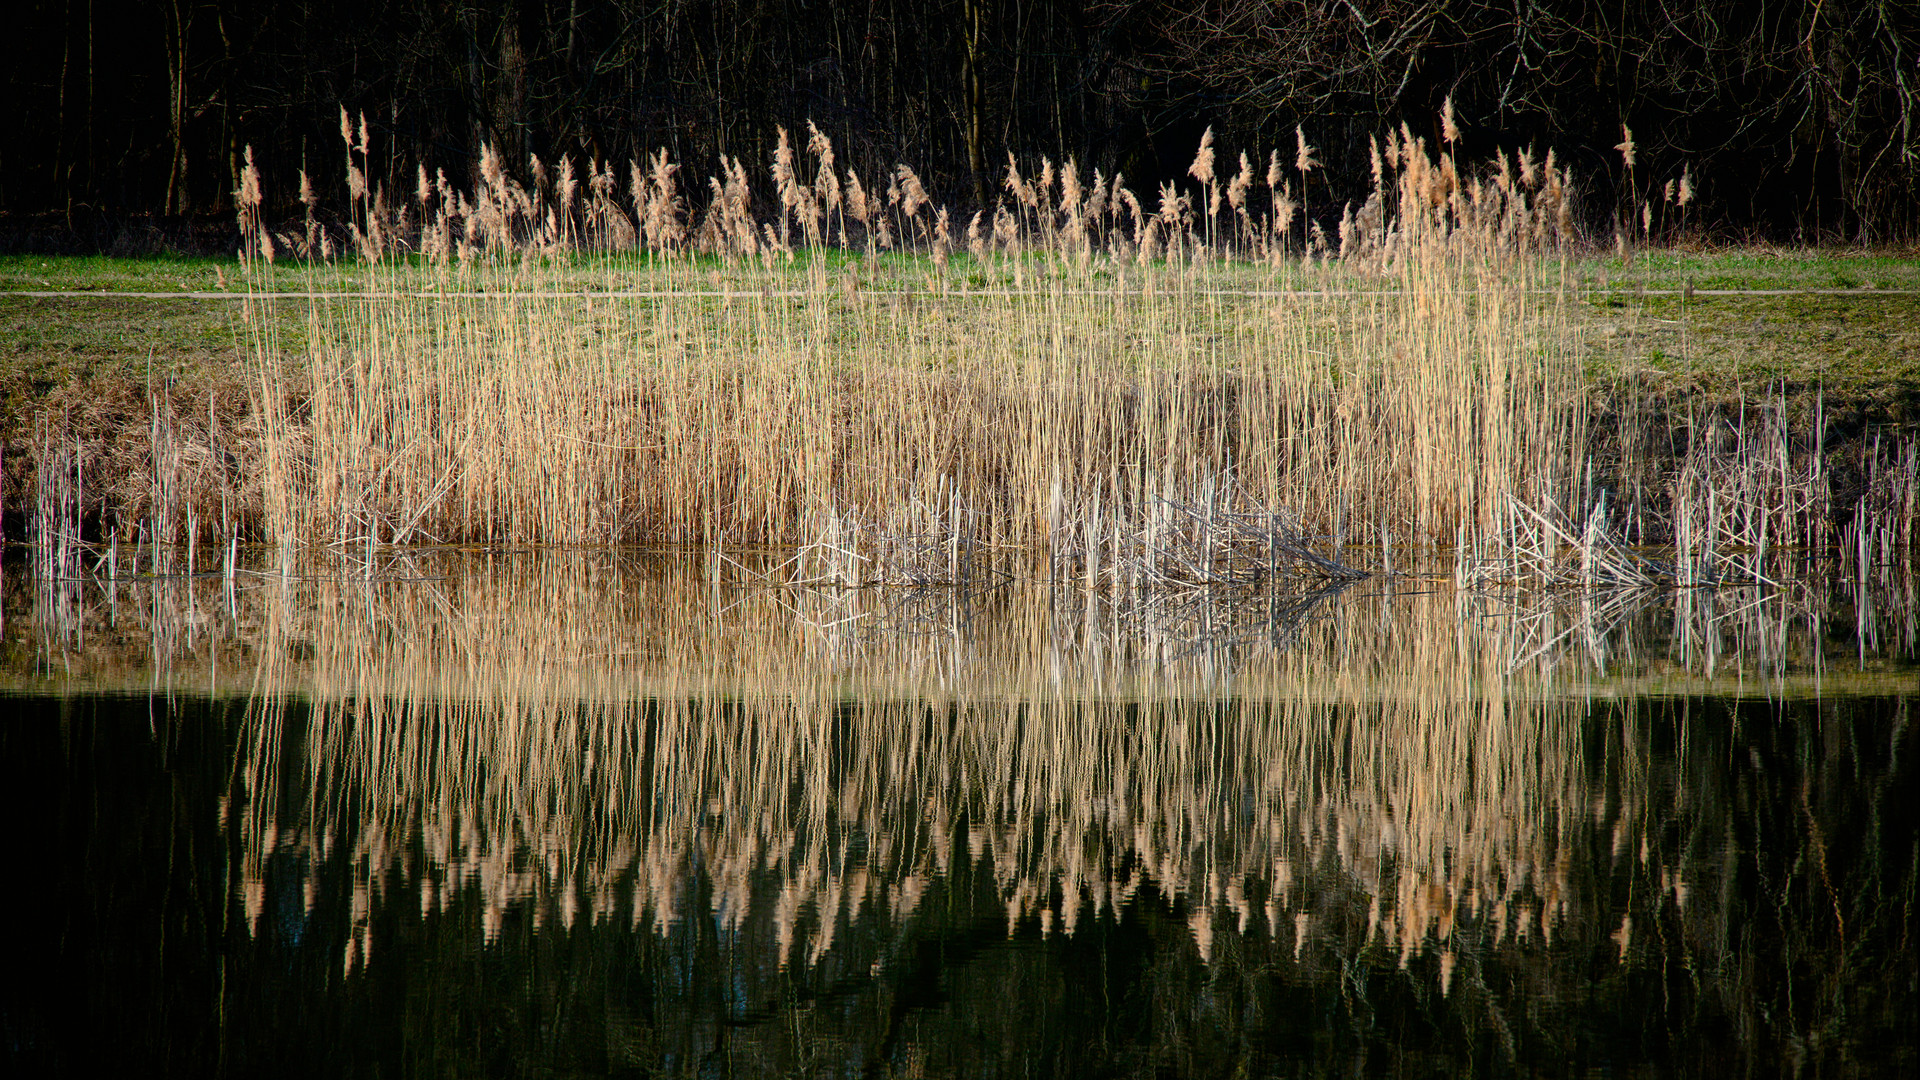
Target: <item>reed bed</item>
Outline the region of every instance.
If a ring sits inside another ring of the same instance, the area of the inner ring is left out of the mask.
[[[1005,202],[961,228],[902,165],[881,197],[814,135],[811,167],[783,143],[764,202],[739,162],[728,163],[697,223],[664,154],[632,172],[633,218],[613,202],[612,171],[593,163],[589,196],[566,161],[524,186],[489,152],[472,195],[424,177],[404,211],[369,186],[366,135],[348,123],[355,210],[352,228],[367,282],[360,298],[312,306],[305,364],[290,367],[263,337],[255,347],[263,537],[307,542],[810,543],[829,522],[858,521],[891,537],[914,532],[889,524],[932,502],[967,516],[973,544],[1056,551],[1097,526],[1143,532],[1156,509],[1231,488],[1268,515],[1290,514],[1302,535],[1437,542],[1493,527],[1505,494],[1562,499],[1582,488],[1583,409],[1564,343],[1560,251],[1567,225],[1568,179],[1553,162],[1505,159],[1479,176],[1405,132],[1389,133],[1370,198],[1344,220],[1337,240],[1297,214],[1296,188],[1315,168],[1304,140],[1290,169],[1274,154],[1263,187],[1244,155],[1238,174],[1215,176],[1210,141],[1193,163],[1194,188],[1166,187],[1152,210],[1120,182],[1044,162],[1036,176],[1009,162]],[[1322,287],[1339,275],[1371,290],[1329,319],[1309,318],[1301,275]],[[272,235],[242,213],[261,256],[276,250]],[[291,273],[255,256],[250,274]],[[599,288],[578,289],[583,265]]]
[[[1764,581],[1771,552],[1836,547],[1851,564],[1912,557],[1917,440],[1906,430],[1833,438],[1821,408],[1800,416],[1784,390],[1722,405],[1598,393],[1580,375],[1571,328],[1572,177],[1526,152],[1470,164],[1401,130],[1380,145],[1369,198],[1333,221],[1302,209],[1317,166],[1309,143],[1229,170],[1208,138],[1184,183],[1142,199],[1119,178],[1010,160],[1000,204],[962,224],[903,166],[864,180],[818,135],[777,154],[766,184],[729,159],[700,198],[663,154],[617,175],[607,163],[530,163],[517,173],[488,150],[471,191],[420,169],[411,197],[384,190],[365,124],[344,123],[351,200],[344,233],[324,228],[304,178],[302,228],[271,230],[251,161],[240,194],[247,295],[237,327],[247,398],[160,382],[112,408],[50,407],[36,431],[30,519],[35,544],[77,550],[131,544],[375,547],[444,542],[779,544],[826,560],[809,572],[870,584],[957,581],[962,554],[1026,553],[1051,576],[1166,575],[1168,561],[1151,556],[1170,506],[1259,517],[1302,558],[1267,560],[1265,574],[1320,576],[1348,545],[1374,545],[1386,570],[1394,553],[1452,547],[1478,577],[1582,585]],[[358,269],[354,294],[275,300],[274,289],[326,258]],[[1261,562],[1203,568],[1191,550],[1179,579],[1245,580]],[[290,357],[280,338],[288,304],[305,305],[304,352]]]

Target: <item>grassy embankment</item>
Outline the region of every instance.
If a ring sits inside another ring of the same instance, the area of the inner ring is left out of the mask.
[[[1093,578],[1101,563],[1196,576],[1155,562],[1182,523],[1231,511],[1290,512],[1307,533],[1396,543],[1515,542],[1524,504],[1582,535],[1711,549],[1846,541],[1849,522],[1869,519],[1882,553],[1910,543],[1919,314],[1920,260],[1807,252],[1639,250],[1628,260],[1581,255],[1564,229],[1567,193],[1550,169],[1472,171],[1415,144],[1392,144],[1374,196],[1338,241],[1294,225],[1296,173],[1271,167],[1264,214],[1244,157],[1239,177],[1214,176],[1209,149],[1195,163],[1199,198],[1168,193],[1155,212],[1114,187],[1098,203],[1077,180],[1009,176],[1010,211],[975,235],[914,197],[910,171],[858,209],[824,154],[812,187],[777,166],[773,210],[750,210],[744,173],[732,173],[697,231],[669,173],[638,177],[632,219],[550,184],[527,192],[496,170],[473,196],[427,186],[411,228],[371,196],[355,202],[367,260],[311,263],[268,262],[19,260],[0,264],[0,291],[206,291],[244,299],[3,296],[10,529],[55,518],[132,541],[232,537],[347,543],[502,540],[803,542],[824,536],[931,535],[1044,551]],[[1717,289],[1860,290],[1716,296]],[[423,253],[396,260],[395,235]]]
[[[1861,410],[1868,418],[1891,423],[1920,423],[1920,251],[1869,253],[1831,249],[1732,246],[1640,251],[1628,265],[1612,253],[1572,255],[1580,302],[1571,310],[1587,378],[1602,389],[1636,385],[1703,401],[1727,401],[1782,383],[1796,393],[1822,387],[1831,408]],[[0,256],[0,358],[7,418],[18,422],[47,396],[84,395],[130,380],[143,384],[149,372],[192,385],[243,380],[233,306],[244,285],[237,259]],[[281,291],[355,292],[365,283],[360,268],[349,263],[280,274],[272,284]],[[303,351],[304,307],[281,307],[280,344],[292,357]],[[584,267],[568,282],[588,290],[605,284],[604,271]],[[1317,291],[1322,281],[1296,268],[1281,281],[1291,287]],[[1356,299],[1342,295],[1318,306],[1329,312]],[[893,256],[903,268],[926,262],[918,256]],[[1690,280],[1697,291],[1691,298],[1680,295]],[[36,292],[76,293],[80,296],[34,296]]]

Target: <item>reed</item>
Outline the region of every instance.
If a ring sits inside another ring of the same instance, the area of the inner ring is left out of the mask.
[[[305,366],[292,370],[263,342],[255,349],[265,538],[384,544],[467,541],[807,543],[826,520],[892,521],[935,495],[968,517],[971,541],[990,548],[1057,549],[1095,520],[1142,530],[1152,507],[1231,487],[1252,507],[1294,515],[1304,536],[1366,535],[1426,543],[1492,527],[1505,493],[1551,498],[1578,489],[1583,419],[1554,286],[1567,182],[1551,165],[1526,184],[1462,179],[1462,166],[1398,135],[1371,199],[1343,225],[1339,256],[1308,242],[1295,269],[1284,227],[1252,206],[1250,168],[1222,189],[1203,147],[1201,202],[1169,187],[1151,215],[1117,178],[1085,187],[1072,163],[1023,179],[1015,163],[989,240],[976,218],[961,252],[957,228],[909,168],[898,166],[882,203],[851,172],[835,172],[831,143],[813,132],[814,181],[784,136],[772,169],[777,221],[759,223],[746,169],[730,161],[699,224],[689,227],[675,168],[662,154],[633,174],[636,229],[619,230],[607,205],[585,211],[538,181],[524,189],[489,151],[472,197],[421,182],[415,237],[364,181],[353,188],[366,290],[352,302],[313,306]],[[1375,288],[1330,320],[1314,318],[1301,278]],[[646,258],[587,254],[633,236]],[[365,138],[349,139],[350,168],[364,175]],[[407,241],[423,254],[403,264],[391,250]],[[580,257],[600,288],[578,290]]]
[[[1157,548],[1170,506],[1205,511],[1231,492],[1233,520],[1281,523],[1294,551],[1337,562],[1351,543],[1407,552],[1453,547],[1467,579],[1574,583],[1768,581],[1773,553],[1838,546],[1849,565],[1912,557],[1912,433],[1845,436],[1842,461],[1821,409],[1791,414],[1785,389],[1728,405],[1597,392],[1580,377],[1572,315],[1573,183],[1550,152],[1467,163],[1400,130],[1375,145],[1371,195],[1337,224],[1296,223],[1319,165],[1303,129],[1257,185],[1248,153],[1229,177],[1209,139],[1180,185],[1143,200],[1118,177],[1010,160],[1003,202],[961,225],[906,165],[861,177],[817,130],[775,155],[769,191],[735,158],[708,179],[704,205],[664,153],[630,164],[624,190],[611,162],[507,163],[486,147],[471,192],[420,165],[409,198],[382,191],[366,124],[345,118],[351,294],[289,302],[271,291],[289,275],[314,277],[333,245],[303,181],[304,235],[269,231],[253,165],[238,192],[247,296],[235,328],[248,364],[244,395],[159,382],[114,407],[150,418],[139,426],[90,404],[49,404],[35,449],[26,502],[41,540],[87,546],[264,540],[283,550],[464,542],[776,544],[835,559],[796,573],[861,583],[930,583],[963,578],[961,557],[1022,552],[1061,580],[1168,580]],[[1180,576],[1245,580],[1258,559],[1198,573],[1206,541]],[[303,353],[287,354],[285,304],[306,304]],[[1268,574],[1323,573],[1311,558],[1267,559]],[[1671,550],[1624,559],[1616,553],[1651,543]]]

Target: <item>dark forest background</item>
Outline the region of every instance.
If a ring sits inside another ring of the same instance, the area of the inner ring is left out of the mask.
[[[1315,145],[1339,196],[1367,183],[1367,137],[1403,121],[1432,139],[1443,100],[1451,94],[1471,153],[1529,145],[1556,149],[1585,191],[1590,226],[1606,231],[1616,210],[1689,168],[1698,199],[1690,220],[1709,233],[1852,242],[1912,239],[1920,218],[1920,9],[1910,0],[1217,0],[754,0],[408,0],[376,5],[336,0],[34,0],[14,11],[0,157],[0,215],[13,233],[103,245],[130,221],[209,223],[229,214],[244,146],[253,145],[272,199],[289,208],[303,165],[336,205],[346,201],[339,107],[366,114],[392,190],[411,190],[415,162],[469,176],[486,141],[525,171],[528,154],[624,161],[666,147],[696,195],[722,153],[764,171],[778,124],[802,131],[810,119],[835,141],[841,160],[872,177],[899,161],[918,168],[938,199],[962,210],[996,198],[1009,150],[1032,165],[1043,155],[1126,175],[1137,190],[1182,173],[1207,125],[1224,151],[1292,156],[1296,123]],[[1632,126],[1639,162],[1629,177],[1616,151],[1623,123]]]

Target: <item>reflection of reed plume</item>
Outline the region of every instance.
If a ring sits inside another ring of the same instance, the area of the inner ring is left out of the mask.
[[[804,1015],[834,1045],[872,1045],[840,1018],[892,1010],[938,952],[966,1013],[912,1021],[968,1034],[1058,1024],[1056,987],[1088,956],[1154,1002],[1141,1041],[1210,1035],[1281,985],[1343,1000],[1354,1029],[1394,1030],[1395,995],[1510,1061],[1559,1060],[1558,1035],[1601,995],[1647,986],[1646,1031],[1739,1031],[1753,1061],[1853,1028],[1864,1046],[1910,998],[1911,784],[1911,593],[1901,577],[1820,588],[1699,590],[1651,607],[1630,594],[1328,593],[1154,592],[1010,585],[977,591],[738,588],[667,561],[583,553],[495,554],[493,568],[430,559],[228,590],[221,579],[120,584],[122,605],[155,589],[201,612],[200,642],[231,641],[259,691],[242,723],[196,723],[213,776],[234,777],[219,810],[231,853],[232,944],[278,971],[294,958],[303,984],[376,975],[337,996],[381,1000],[391,972],[525,970],[544,1018],[548,988],[576,981],[597,1002],[603,972],[631,1060],[696,1060],[715,1021],[772,1057],[785,1024],[761,1019],[796,999],[848,1003]],[[107,608],[94,583],[75,580],[51,615],[15,581],[8,641],[97,652]],[[1851,691],[1891,695],[1856,707]]]
[[[1517,932],[1552,931],[1567,857],[1539,826],[1586,804],[1566,707],[1516,704],[1490,693],[1458,697],[1437,680],[1404,699],[1337,706],[1293,700],[866,700],[841,705],[827,683],[750,700],[715,695],[574,709],[535,704],[465,708],[427,699],[355,698],[321,704],[308,727],[299,804],[309,808],[290,834],[330,838],[348,816],[360,824],[344,845],[356,884],[350,966],[369,951],[367,889],[417,891],[424,912],[464,886],[477,888],[489,938],[523,902],[535,920],[623,919],[667,933],[702,907],[730,929],[765,933],[780,962],[821,959],[840,926],[872,912],[897,925],[960,859],[992,877],[1011,933],[1030,920],[1071,935],[1084,918],[1111,916],[1144,886],[1187,899],[1203,956],[1216,918],[1245,933],[1295,934],[1350,888],[1374,902],[1377,934],[1404,958],[1450,936],[1461,904],[1499,898],[1503,935],[1509,897]],[[260,721],[250,731],[264,780],[280,725]],[[241,824],[262,847],[285,828],[244,811]],[[402,858],[417,836],[424,860]],[[281,804],[263,794],[246,807]]]
[[[289,794],[267,790],[280,723],[264,708],[248,731],[258,784],[243,801],[242,828],[263,837],[284,812],[300,817],[286,836],[331,837],[348,821],[359,823],[342,844],[356,884],[347,966],[363,963],[372,946],[368,915],[382,888],[404,888],[434,911],[461,889],[477,889],[489,938],[521,910],[537,921],[620,920],[666,932],[703,910],[735,932],[762,936],[779,963],[819,963],[845,928],[867,916],[897,926],[959,864],[990,875],[1009,927],[1072,934],[1085,919],[1112,916],[1144,887],[1186,900],[1196,947],[1209,956],[1219,927],[1306,940],[1354,892],[1374,908],[1368,932],[1406,959],[1450,938],[1465,913],[1499,923],[1498,937],[1551,932],[1562,906],[1565,855],[1546,824],[1586,805],[1571,700],[1551,694],[1551,664],[1513,671],[1510,635],[1466,617],[1450,593],[1391,601],[1262,597],[1169,610],[1166,593],[1133,606],[1082,593],[999,589],[946,616],[946,632],[900,632],[942,621],[923,609],[903,620],[897,594],[758,590],[714,600],[705,582],[585,559],[534,560],[515,573],[368,590],[284,611],[269,624],[266,657],[310,657],[300,673],[268,673],[262,685],[307,684],[315,699]],[[631,571],[652,601],[641,618],[581,580]],[[416,837],[424,857],[392,875]]]
[[[1210,959],[1226,934],[1267,936],[1305,958],[1322,939],[1378,945],[1405,967],[1431,952],[1429,975],[1449,992],[1462,950],[1550,944],[1578,897],[1567,825],[1590,816],[1613,823],[1616,848],[1647,832],[1641,799],[1610,800],[1585,777],[1578,725],[1593,696],[1703,688],[1724,674],[1779,692],[1791,670],[1824,677],[1819,599],[1810,592],[1687,594],[1688,604],[1645,610],[1627,593],[1504,599],[1446,592],[1401,597],[1265,596],[1184,605],[1165,591],[1134,604],[1077,590],[892,591],[722,590],[695,576],[593,555],[519,560],[510,570],[390,587],[308,581],[314,599],[272,613],[264,656],[309,658],[261,685],[308,685],[315,701],[286,796],[268,790],[281,726],[266,707],[248,729],[257,788],[242,800],[250,898],[272,834],[339,846],[355,883],[344,965],[354,969],[372,955],[372,907],[402,894],[427,914],[470,892],[489,941],[511,923],[619,922],[673,936],[690,920],[712,919],[778,965],[819,966],[837,947],[884,968],[886,943],[953,874],[987,875],[1009,931],[1074,934],[1089,919],[1116,918],[1143,889],[1181,899],[1196,952]],[[1661,862],[1659,896],[1684,904],[1693,872]],[[310,896],[330,861],[317,849],[308,860]],[[1632,944],[1631,916],[1617,924],[1621,955]]]
[[[1083,584],[908,590],[742,588],[779,555],[715,576],[715,560],[559,552],[339,564],[308,576],[68,581],[57,605],[13,579],[8,605],[38,630],[8,638],[85,657],[109,630],[128,637],[133,619],[110,623],[109,585],[169,652],[172,680],[213,641],[236,642],[219,663],[257,686],[223,816],[238,851],[232,906],[240,925],[279,942],[290,918],[336,973],[355,976],[402,954],[395,919],[431,919],[439,936],[498,951],[574,933],[621,934],[676,955],[717,935],[758,996],[782,980],[883,990],[916,942],[986,919],[997,932],[1104,942],[1122,917],[1222,980],[1255,965],[1322,982],[1361,964],[1460,1002],[1524,967],[1580,953],[1627,961],[1682,941],[1719,941],[1740,916],[1712,839],[1745,827],[1694,800],[1719,774],[1660,780],[1655,695],[1794,695],[1897,688],[1913,640],[1910,578],[1680,593],[1648,607],[1628,593],[1419,593],[1084,589]],[[1870,626],[1869,641],[1827,631]]]

